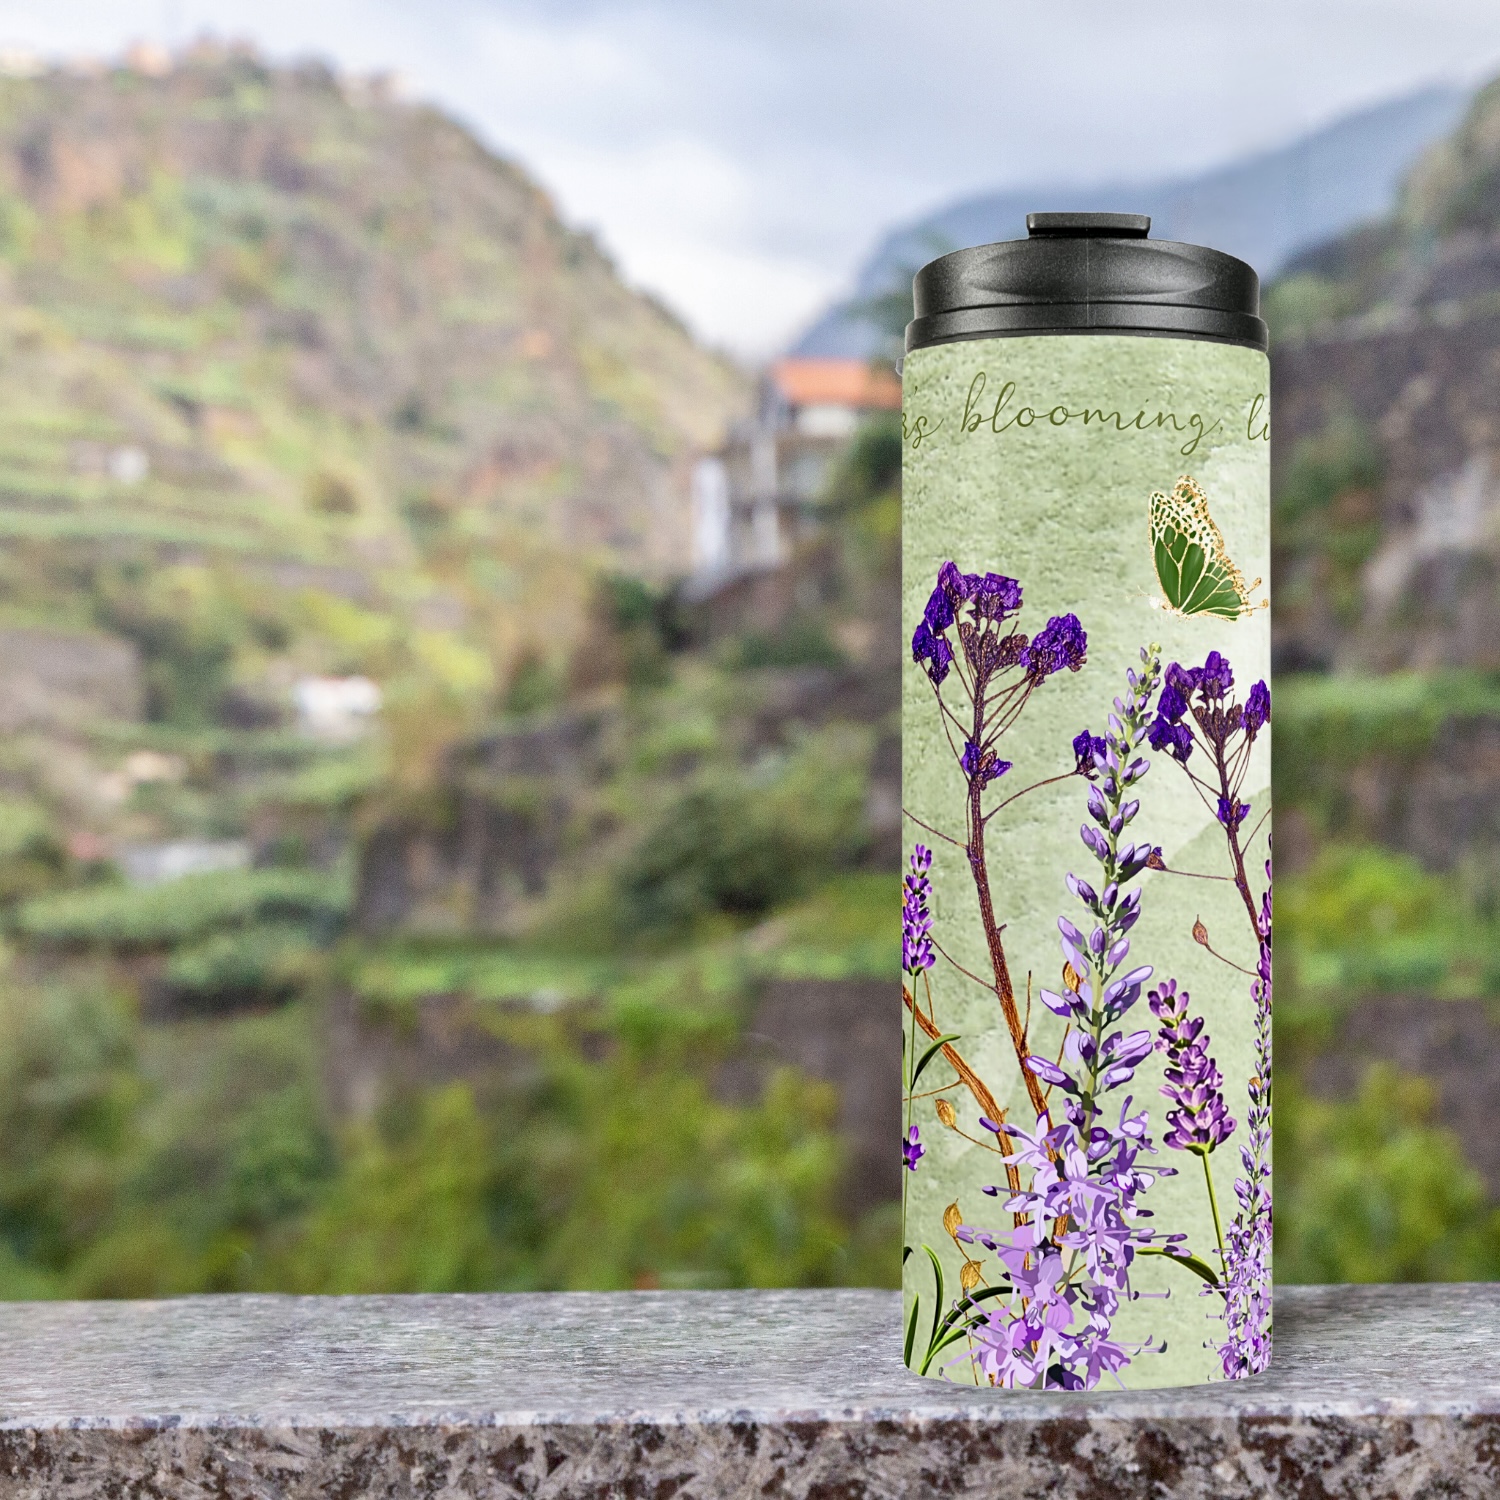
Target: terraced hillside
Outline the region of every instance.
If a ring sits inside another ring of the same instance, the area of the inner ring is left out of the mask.
[[[624,287],[595,244],[561,225],[542,190],[448,119],[314,66],[274,70],[247,56],[203,47],[157,77],[122,67],[99,76],[0,81],[0,538],[5,540],[0,609],[11,618],[123,630],[152,655],[151,632],[101,586],[74,588],[79,567],[99,578],[127,566],[152,576],[136,597],[190,593],[257,616],[277,642],[234,654],[228,673],[250,689],[272,654],[330,668],[351,649],[323,615],[371,609],[457,678],[483,674],[502,684],[518,657],[567,633],[565,607],[541,624],[535,604],[569,598],[569,577],[601,564],[664,576],[687,565],[687,468],[694,448],[713,442],[743,394],[739,375],[696,345],[663,309]]]

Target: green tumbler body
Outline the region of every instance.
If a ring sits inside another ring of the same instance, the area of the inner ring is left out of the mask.
[[[904,1360],[915,1372],[964,1384],[1029,1389],[1145,1388],[1236,1378],[1265,1369],[1271,1350],[1271,804],[1269,379],[1254,273],[1225,255],[1152,241],[1122,216],[1034,216],[1032,239],[965,253],[969,262],[922,273],[903,372],[903,627],[910,644],[903,680],[903,1130]]]

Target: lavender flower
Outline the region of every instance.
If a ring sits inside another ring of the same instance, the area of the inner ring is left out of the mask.
[[[1204,1032],[1205,1018],[1189,1016],[1190,995],[1186,990],[1179,991],[1175,980],[1169,980],[1147,995],[1151,1009],[1160,1022],[1155,1047],[1167,1055],[1166,1083],[1160,1091],[1176,1107],[1167,1112],[1168,1130],[1162,1140],[1169,1148],[1207,1155],[1232,1135],[1237,1123],[1228,1114],[1223,1096],[1223,1079],[1214,1059],[1206,1054],[1209,1038]]]
[[[1083,842],[1100,864],[1099,887],[1073,874],[1067,887],[1093,919],[1087,934],[1065,916],[1058,920],[1065,979],[1061,991],[1042,990],[1042,1002],[1072,1023],[1058,1060],[1030,1055],[1026,1064],[1032,1074],[1063,1094],[1059,1121],[1048,1108],[1039,1114],[1035,1134],[1008,1126],[1020,1148],[1006,1162],[1031,1169],[1029,1187],[1006,1194],[1004,1207],[1021,1221],[1012,1231],[996,1232],[966,1225],[955,1231],[959,1240],[977,1241],[995,1253],[1007,1270],[1011,1289],[1002,1306],[992,1303],[969,1326],[974,1362],[996,1385],[1089,1389],[1151,1345],[1125,1346],[1111,1335],[1120,1299],[1131,1297],[1130,1268],[1141,1248],[1176,1246],[1182,1235],[1163,1236],[1149,1227],[1138,1201],[1154,1180],[1172,1169],[1146,1167],[1141,1158],[1154,1154],[1145,1111],[1132,1114],[1130,1097],[1107,1115],[1102,1100],[1128,1083],[1154,1045],[1151,1031],[1117,1029],[1117,1023],[1137,1002],[1151,967],[1129,965],[1129,932],[1139,918],[1141,891],[1123,889],[1144,869],[1150,846],[1125,841],[1125,831],[1140,809],[1131,791],[1150,767],[1134,753],[1146,736],[1150,702],[1160,679],[1155,649],[1141,652],[1144,671],[1128,673],[1129,694],[1116,700],[1102,744],[1085,731],[1073,743],[1080,766],[1086,753],[1100,780],[1089,787]]]
[[[931,851],[918,843],[910,857],[910,869],[903,882],[903,971],[912,976],[933,966],[935,958],[930,936],[932,919],[929,908]]]
[[[1257,918],[1259,937],[1257,975],[1250,988],[1255,1005],[1255,1073],[1249,1084],[1248,1142],[1240,1152],[1246,1175],[1234,1183],[1239,1208],[1226,1240],[1226,1341],[1219,1349],[1223,1373],[1229,1380],[1265,1370],[1270,1362],[1272,1334],[1271,1276],[1272,1230],[1271,1134],[1272,1086],[1272,871],[1269,859],[1265,867],[1268,882]]]
[[[920,1143],[919,1127],[914,1124],[910,1128],[906,1139],[902,1144],[903,1167],[915,1173],[920,1158],[925,1154],[925,1147]]]

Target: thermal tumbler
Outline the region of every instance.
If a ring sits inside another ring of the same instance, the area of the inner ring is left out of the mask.
[[[946,254],[918,272],[903,369],[903,810],[903,1353],[913,1372],[968,1385],[1057,1390],[1160,1387],[1236,1378],[1266,1369],[1271,1349],[1271,825],[1268,343],[1254,270],[1224,252],[1149,238],[1149,218],[1115,214],[1031,214],[1028,238]]]

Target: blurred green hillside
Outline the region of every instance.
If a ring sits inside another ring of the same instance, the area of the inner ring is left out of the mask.
[[[1278,1276],[1314,1280],[1472,1279],[1500,1277],[1500,1140],[1494,1127],[1500,1092],[1500,594],[1500,83],[1481,92],[1458,130],[1414,169],[1395,215],[1303,257],[1266,295],[1273,336],[1274,465],[1277,862]]]
[[[685,592],[689,464],[748,403],[745,380],[617,278],[591,241],[562,227],[538,189],[451,123],[368,84],[204,47],[164,73],[0,80],[0,1296],[139,1296],[232,1288],[338,1291],[893,1283],[896,1259],[898,736],[899,435],[884,418],[862,428],[782,570]],[[1488,92],[1455,138],[1417,171],[1398,217],[1305,258],[1267,297],[1275,329],[1278,1276],[1287,1281],[1500,1276],[1500,1084],[1500,813],[1500,93]],[[378,685],[380,713],[318,727],[299,692],[355,679]]]
[[[663,309],[626,289],[592,241],[561,226],[543,192],[449,120],[318,68],[271,69],[248,55],[202,47],[161,78],[120,68],[93,79],[58,74],[0,81],[0,537],[5,540],[2,621],[113,632],[139,650],[148,718],[183,728],[274,724],[293,674],[365,671],[379,678],[418,736],[480,716],[526,660],[553,660],[575,639],[591,571],[610,566],[662,577],[686,566],[687,466],[745,401],[743,377],[698,347]]]

